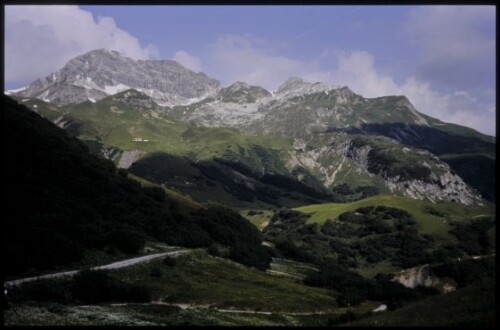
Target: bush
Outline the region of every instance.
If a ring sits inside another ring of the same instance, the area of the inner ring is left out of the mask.
[[[337,303],[342,307],[346,307],[357,306],[367,298],[367,291],[363,290],[355,289],[350,289],[350,290],[341,294],[337,299]]]
[[[419,295],[419,292],[404,286],[399,283],[391,281],[387,275],[377,275],[372,283],[371,287],[368,291],[368,299],[379,301],[383,301],[389,304],[395,304],[399,306],[402,302],[404,302],[416,299]]]
[[[127,178],[128,174],[128,171],[127,170],[123,168],[119,168],[117,171],[117,174],[122,177]]]
[[[488,240],[487,232],[494,224],[493,220],[487,219],[489,220],[478,220],[467,223],[462,223],[456,224],[454,229],[449,232],[455,235],[459,242],[459,247],[469,254],[474,255],[479,255],[488,253],[491,248],[489,238]]]
[[[160,278],[163,276],[163,273],[161,269],[157,267],[153,268],[150,272],[150,276]]]
[[[158,186],[152,186],[150,187],[144,187],[143,190],[147,195],[151,197],[155,200],[159,202],[161,202],[165,201],[166,197],[166,195],[164,189]]]
[[[254,267],[260,270],[265,270],[269,268],[269,265],[272,259],[271,254],[267,247],[259,245],[238,244],[232,247],[231,246],[229,257],[230,259],[245,265],[249,266]]]
[[[456,261],[432,267],[432,271],[439,277],[452,277],[457,283],[458,287],[463,287],[487,277],[495,277],[496,271],[495,261],[494,258],[483,258],[476,260],[472,259],[461,261],[462,262]]]
[[[229,258],[230,254],[230,247],[227,247],[216,243],[211,245],[210,245],[207,250],[207,252],[211,255],[218,257],[225,258]]]
[[[316,260],[315,256],[310,253],[299,248],[292,242],[287,240],[283,240],[277,242],[275,246],[276,250],[285,258],[286,258],[301,262],[315,262]]]
[[[84,303],[94,304],[100,302],[119,301],[148,302],[151,298],[151,292],[147,287],[140,285],[127,284],[115,279],[109,275],[108,271],[98,270],[87,270],[78,273],[74,278],[72,288],[73,297],[78,300]]]
[[[44,279],[25,283],[19,286],[13,287],[8,289],[8,295],[11,301],[15,302],[28,301],[41,301],[45,302],[50,301],[67,302],[71,300],[71,291],[69,288],[70,285],[68,280],[60,279]]]
[[[343,299],[348,302],[350,298],[354,302],[360,299],[365,300],[369,291],[372,289],[372,285],[371,281],[364,278],[360,275],[350,271],[341,268],[335,265],[322,265],[319,271],[309,273],[303,281],[307,285],[332,289],[340,292],[344,295]],[[349,292],[357,292],[351,296]]]
[[[240,242],[250,244],[260,245],[262,240],[261,235],[257,228],[239,214],[233,210],[228,208],[216,205],[210,205],[209,207],[199,210],[196,214],[197,221],[205,231],[209,234],[211,239],[214,241],[224,245],[234,245]]]
[[[177,264],[177,260],[175,258],[168,256],[166,256],[163,260],[164,265],[168,266],[169,267],[175,267]]]
[[[121,251],[125,253],[135,253],[139,251],[143,248],[145,244],[145,240],[144,235],[137,231],[137,229],[122,228],[110,231],[107,236],[107,239],[109,243],[117,248]]]
[[[379,194],[379,189],[375,186],[360,186],[355,189],[356,194],[357,193],[361,193],[362,194],[361,198],[365,198]]]

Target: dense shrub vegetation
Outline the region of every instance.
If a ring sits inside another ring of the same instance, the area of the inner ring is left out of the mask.
[[[432,238],[419,235],[415,227],[416,223],[407,212],[399,209],[382,206],[358,208],[355,212],[347,212],[340,215],[337,221],[328,220],[321,226],[314,224],[306,224],[308,216],[299,212],[282,209],[271,218],[269,224],[263,231],[265,240],[275,242],[276,250],[281,256],[299,261],[321,264],[334,263],[346,268],[356,268],[360,262],[376,263],[386,260],[399,267],[409,267],[432,261],[436,255],[432,253]]]
[[[475,260],[471,259],[460,261],[453,261],[438,265],[432,267],[432,271],[439,277],[448,277],[453,278],[459,287],[464,287],[481,279],[488,278],[495,278],[496,272],[495,257],[491,257],[489,258],[483,258]]]
[[[487,220],[475,220],[463,223],[456,223],[451,233],[456,236],[459,243],[459,247],[467,253],[473,255],[480,255],[490,253],[491,245],[487,233],[487,231],[495,225],[495,223],[492,218]]]
[[[427,295],[435,294],[436,292],[423,289],[415,290],[407,288],[396,282],[391,281],[389,277],[381,275],[377,276],[373,279],[367,279],[356,273],[346,270],[341,267],[334,265],[323,265],[318,272],[312,272],[304,279],[304,283],[308,285],[327,288],[331,289],[339,293],[337,300],[339,306],[347,307],[358,305],[368,299],[376,301],[382,301],[388,304],[392,307],[397,307],[405,302],[417,299]]]
[[[213,205],[204,209],[200,209],[196,215],[196,219],[201,226],[210,236],[212,240],[224,246],[231,246],[229,258],[236,261],[249,266],[253,266],[260,269],[267,269],[271,260],[271,255],[267,248],[261,245],[262,237],[260,233],[248,220],[244,218],[238,213],[230,209],[215,205]]]
[[[491,220],[480,220],[452,223],[453,228],[451,232],[458,238],[459,244],[436,245],[433,236],[419,234],[415,220],[404,210],[382,206],[375,207],[361,207],[352,212],[341,213],[336,221],[328,220],[322,225],[307,223],[308,216],[302,213],[285,209],[275,212],[268,226],[263,229],[264,239],[275,243],[275,249],[280,256],[302,262],[313,263],[319,268],[319,272],[311,272],[304,280],[305,284],[331,289],[337,293],[337,303],[341,306],[355,306],[368,299],[385,302],[390,309],[399,307],[407,302],[427,296],[437,294],[437,290],[433,288],[419,287],[411,289],[391,280],[391,276],[379,274],[372,279],[364,278],[353,271],[364,265],[375,265],[381,262],[389,262],[398,268],[408,268],[428,263],[435,265],[432,269],[437,276],[453,278],[461,288],[485,277],[494,276],[494,258],[455,262],[466,254],[491,252],[487,232],[495,223]]]

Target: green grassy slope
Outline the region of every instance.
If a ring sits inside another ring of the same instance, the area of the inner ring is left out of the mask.
[[[137,150],[148,156],[136,161],[137,166],[131,168],[132,172],[155,183],[174,188],[193,197],[196,201],[207,202],[220,202],[239,207],[256,203],[261,207],[281,205],[292,206],[308,204],[301,195],[285,196],[286,192],[272,193],[280,190],[260,184],[255,192],[252,183],[247,188],[243,182],[237,187],[239,179],[234,170],[240,171],[259,180],[264,173],[289,174],[285,164],[287,153],[292,144],[290,139],[281,137],[248,135],[232,128],[199,127],[175,120],[143,94],[134,90],[127,90],[94,103],[88,101],[59,108],[37,100],[26,100],[27,105],[37,101],[37,111],[57,123],[71,134],[85,141],[93,153],[102,155],[102,148],[106,149],[107,156],[117,163],[124,151]],[[157,154],[176,160],[174,166],[163,159],[158,162],[149,160]],[[201,174],[196,164],[203,161],[209,161],[203,165],[206,170]],[[255,195],[262,197],[260,201],[246,201],[256,197],[241,197]],[[210,182],[206,186],[198,181],[205,176]],[[267,190],[274,196],[264,196]],[[185,170],[178,173],[180,166]],[[207,175],[216,173],[220,175]]]
[[[141,283],[151,287],[157,298],[170,303],[191,303],[199,305],[206,304],[220,308],[228,308],[271,311],[307,312],[320,310],[324,311],[337,309],[335,298],[327,289],[308,287],[291,278],[263,273],[223,259],[210,256],[203,252],[199,252],[178,257],[176,267],[167,267],[159,260],[114,271],[115,275],[131,283]],[[150,276],[151,270],[156,268],[160,269],[162,276],[159,278]]]
[[[190,197],[172,189],[161,187],[165,192],[168,197],[172,200],[177,202],[179,206],[185,213],[202,208],[203,205],[195,201]],[[158,185],[151,182],[143,178],[137,176],[131,173],[128,173],[128,178],[132,180],[136,181],[142,185],[140,186],[147,187],[159,187]]]
[[[323,223],[328,219],[334,220],[342,213],[355,210],[360,207],[382,205],[401,209],[405,210],[412,215],[419,225],[422,233],[437,235],[443,237],[447,236],[447,231],[452,228],[446,223],[449,221],[464,219],[480,215],[495,215],[495,209],[491,207],[467,206],[455,203],[433,203],[395,196],[387,195],[380,195],[371,197],[350,203],[331,203],[312,205],[296,208],[295,210],[311,215],[308,223]],[[429,208],[446,214],[446,219],[436,216],[429,213]]]

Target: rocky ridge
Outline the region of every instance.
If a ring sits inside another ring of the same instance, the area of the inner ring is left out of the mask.
[[[114,94],[114,100],[134,106],[141,111],[159,113],[183,122],[189,122],[202,126],[238,128],[252,135],[278,136],[293,139],[294,147],[286,152],[287,156],[283,161],[299,182],[303,179],[302,168],[318,179],[328,189],[339,183],[359,178],[365,182],[378,182],[392,193],[418,199],[427,198],[432,201],[455,201],[465,204],[481,204],[481,197],[442,161],[431,153],[418,149],[422,143],[426,150],[428,132],[436,126],[446,125],[417,111],[405,96],[390,96],[374,98],[365,98],[352,92],[348,87],[316,82],[309,82],[297,77],[288,78],[275,92],[270,92],[261,87],[238,82],[224,88],[219,88],[219,82],[203,74],[190,71],[173,61],[135,61],[116,52],[101,49],[89,52],[71,60],[64,68],[43,79],[39,79],[23,90],[12,91],[17,97],[33,97],[51,104],[66,105],[85,101],[95,103]],[[353,135],[364,135],[375,141],[380,134],[386,136],[383,145],[388,143],[392,146],[381,154],[379,148],[369,143],[355,145]],[[72,123],[59,118],[58,126],[65,127]],[[134,161],[144,154],[134,151]],[[405,161],[390,156],[391,152]],[[439,130],[440,137],[447,133]]]
[[[216,94],[220,84],[217,80],[211,79],[203,73],[195,73],[185,68],[177,62],[169,60],[136,60],[123,56],[119,52],[102,49],[98,49],[79,56],[71,60],[60,70],[34,82],[25,89],[13,94],[28,97],[34,97],[49,102],[64,105],[86,101],[94,102],[127,89],[134,88],[148,95],[157,103],[161,105],[169,105],[188,104]]]

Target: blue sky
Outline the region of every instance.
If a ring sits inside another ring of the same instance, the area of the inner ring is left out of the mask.
[[[339,85],[347,85],[355,92],[366,97],[405,94],[419,111],[444,120],[472,127],[487,134],[495,135],[495,6],[78,6],[53,6],[6,6],[5,17],[6,89],[21,87],[60,68],[72,57],[96,48],[110,48],[136,59],[173,59],[195,71],[202,71],[221,82],[224,87],[239,80],[274,90],[289,76],[299,76],[312,81],[324,81]]]

